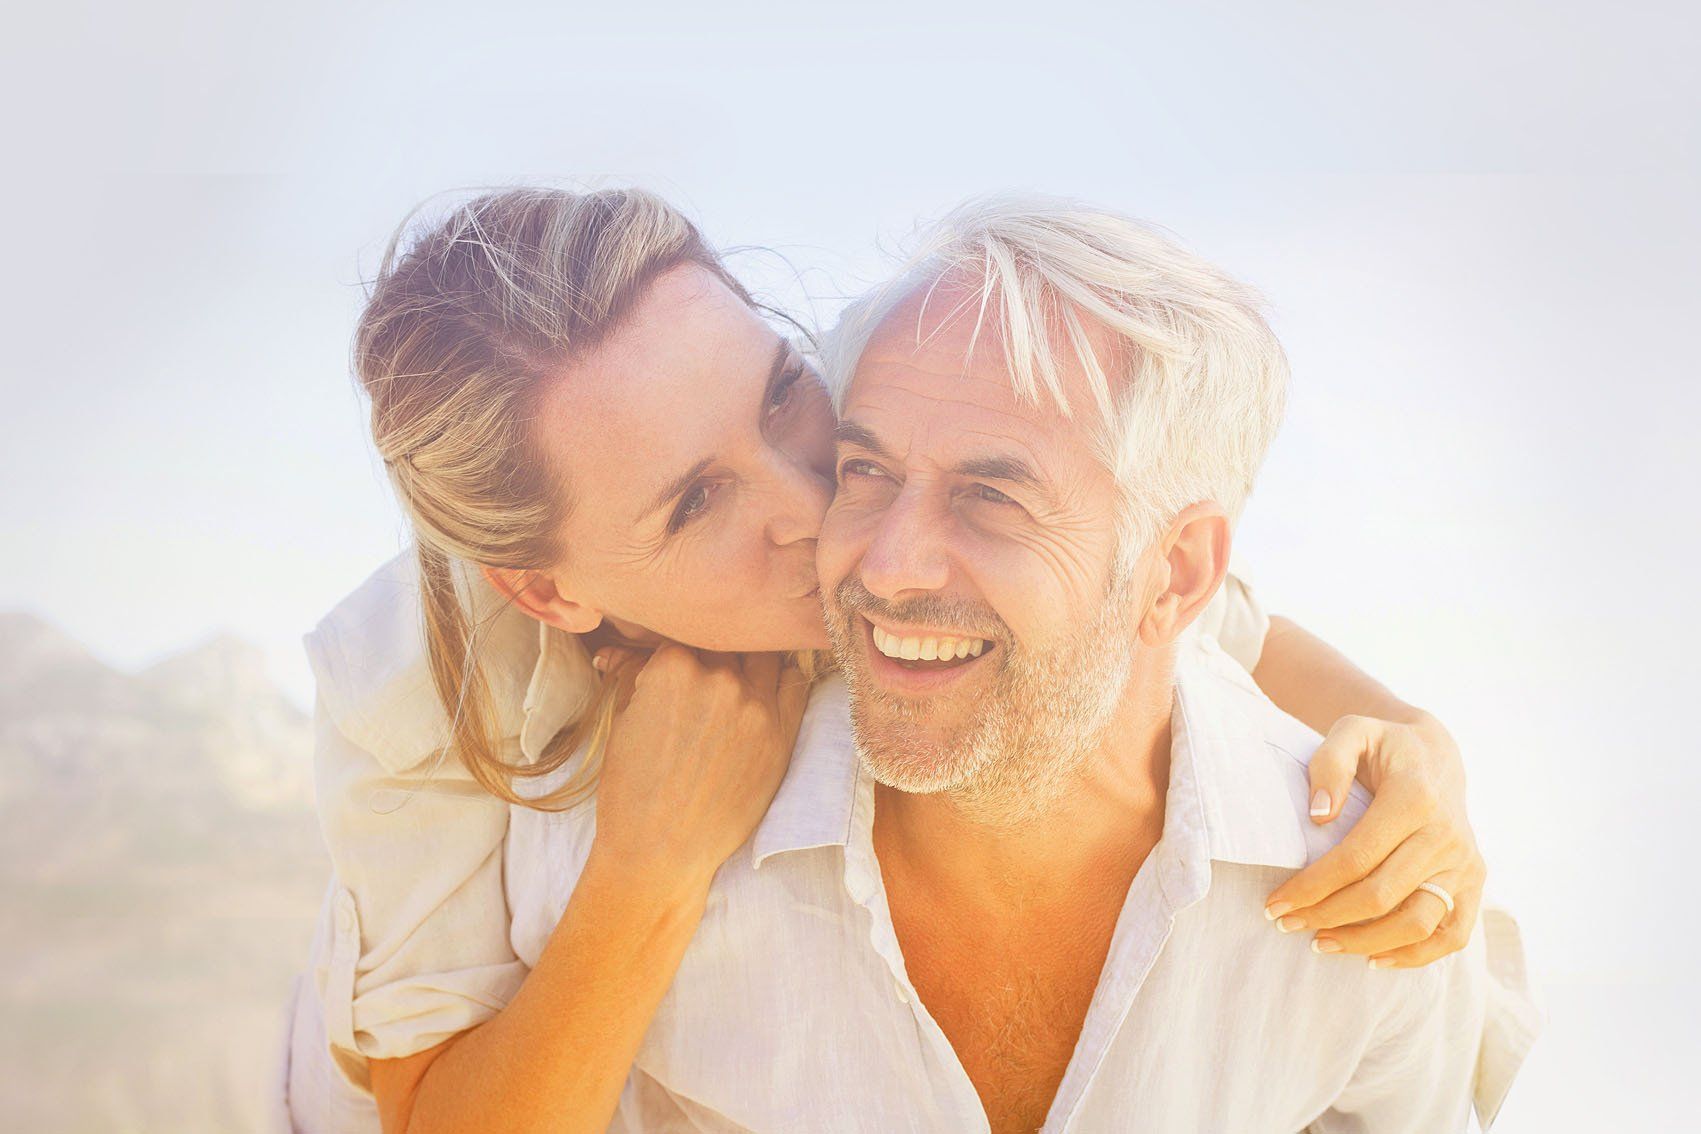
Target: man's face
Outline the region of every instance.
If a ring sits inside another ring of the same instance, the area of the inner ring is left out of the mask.
[[[904,790],[1007,797],[1038,793],[1065,774],[1100,738],[1128,682],[1140,614],[1145,559],[1129,579],[1113,579],[1118,495],[1111,475],[1089,447],[1098,416],[1079,365],[1071,359],[1062,376],[1075,419],[1063,418],[1047,395],[1031,406],[1013,394],[997,335],[984,332],[971,357],[972,315],[937,325],[961,300],[941,286],[922,310],[920,297],[908,301],[887,319],[865,350],[844,401],[837,451],[838,492],[820,531],[818,566],[828,629],[849,685],[859,750],[879,782]]]

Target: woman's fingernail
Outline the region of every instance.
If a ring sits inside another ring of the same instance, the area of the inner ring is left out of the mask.
[[[1294,908],[1292,903],[1280,901],[1271,904],[1265,908],[1265,915],[1268,920],[1274,921]]]
[[[1338,940],[1318,937],[1313,939],[1311,946],[1314,952],[1321,954],[1340,952],[1342,947]]]
[[[1380,969],[1393,967],[1395,962],[1392,958],[1386,957],[1373,957],[1368,961],[1370,969]]]
[[[1284,933],[1290,933],[1304,928],[1305,924],[1302,918],[1286,916],[1277,920],[1276,924],[1278,929]]]
[[[1312,797],[1310,808],[1310,816],[1317,817],[1328,815],[1332,806],[1331,795],[1325,790],[1319,789]]]

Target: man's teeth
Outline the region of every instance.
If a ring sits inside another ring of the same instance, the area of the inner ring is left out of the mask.
[[[881,653],[892,658],[906,660],[948,660],[980,656],[987,644],[987,640],[950,637],[900,637],[887,633],[877,626],[872,626],[873,641]]]

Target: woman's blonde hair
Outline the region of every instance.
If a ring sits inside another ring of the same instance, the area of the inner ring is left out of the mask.
[[[372,436],[416,535],[426,641],[434,684],[449,721],[449,741],[476,782],[501,799],[547,808],[567,807],[589,794],[613,709],[613,683],[528,766],[503,759],[488,685],[477,655],[478,630],[457,587],[455,563],[534,570],[562,561],[561,531],[572,488],[546,458],[532,428],[540,398],[550,383],[621,324],[659,274],[690,263],[707,270],[748,303],[750,298],[688,219],[657,196],[638,190],[511,189],[479,195],[429,227],[405,220],[387,247],[353,342],[353,367],[370,401]],[[541,798],[523,798],[513,780],[550,774],[587,743],[591,753],[567,784]]]

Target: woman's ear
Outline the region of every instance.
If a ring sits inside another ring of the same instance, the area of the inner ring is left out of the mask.
[[[1158,543],[1161,560],[1157,569],[1162,588],[1153,600],[1139,626],[1140,642],[1153,647],[1170,645],[1205,608],[1226,575],[1231,539],[1230,525],[1226,514],[1215,502],[1201,502],[1184,509]]]
[[[499,593],[532,618],[570,633],[583,634],[595,629],[604,620],[601,612],[564,596],[552,578],[540,571],[481,566],[480,571],[487,582]]]

